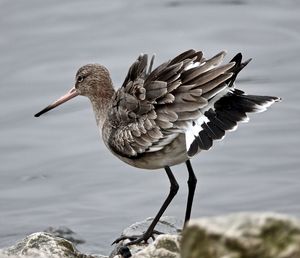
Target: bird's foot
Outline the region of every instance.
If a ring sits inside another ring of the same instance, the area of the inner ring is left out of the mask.
[[[164,233],[154,230],[153,231],[149,233],[147,232],[141,235],[135,235],[129,236],[123,235],[116,239],[112,244],[117,244],[121,241],[123,241],[127,239],[131,241],[127,243],[123,246],[135,245],[133,244],[139,244],[143,242],[146,243],[148,243],[148,241],[151,237],[153,241],[154,239],[155,241],[155,236],[153,235],[160,235]]]
[[[118,251],[118,255],[119,254],[124,258],[130,258],[132,255],[128,247],[126,246],[121,246]]]

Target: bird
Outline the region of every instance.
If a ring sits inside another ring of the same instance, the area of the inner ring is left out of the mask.
[[[190,49],[153,68],[155,54],[148,63],[148,54],[140,54],[129,70],[121,87],[115,90],[109,71],[105,66],[98,64],[88,64],[81,67],[77,72],[75,78],[75,86],[66,94],[39,112],[34,117],[38,117],[54,108],[79,95],[87,97],[91,102],[97,125],[106,146],[117,158],[134,167],[149,170],[164,169],[170,183],[169,193],[147,230],[140,235],[132,236],[121,235],[114,244],[126,239],[130,241],[125,245],[138,244],[147,241],[159,232],[154,229],[156,225],[178,191],[179,186],[173,173],[171,167],[182,163],[186,164],[188,175],[188,194],[184,222],[184,226],[190,220],[197,179],[190,160],[198,153],[211,149],[215,141],[223,139],[226,132],[235,130],[239,122],[249,122],[248,114],[262,112],[272,104],[282,99],[272,96],[249,95],[235,87],[235,82],[238,74],[252,59],[244,61],[241,53],[236,54],[229,63],[223,63],[227,51],[222,51],[210,58],[206,59],[201,51]]]

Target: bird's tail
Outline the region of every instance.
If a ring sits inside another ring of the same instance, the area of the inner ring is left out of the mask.
[[[247,95],[242,91],[237,89],[234,89],[221,98],[214,104],[214,108],[206,111],[204,115],[208,117],[210,121],[214,123],[219,126],[223,130],[233,130],[236,126],[238,122],[246,122],[249,120],[246,113],[256,113],[265,111],[269,106],[276,102],[280,100],[280,98],[271,96]]]
[[[239,122],[248,122],[249,120],[247,113],[256,113],[265,111],[269,106],[276,102],[280,101],[280,98],[270,96],[246,95],[243,91],[236,89],[232,89],[232,90],[215,102],[211,108],[203,112],[205,118],[198,122],[198,129],[199,127],[198,135],[189,147],[188,150],[188,155],[190,158],[202,150],[207,150],[211,148],[214,140],[221,140],[225,135],[226,131],[232,131],[236,129]]]

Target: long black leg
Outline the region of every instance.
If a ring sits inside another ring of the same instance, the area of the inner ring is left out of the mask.
[[[149,227],[145,233],[141,236],[122,236],[113,242],[113,244],[125,239],[128,239],[133,240],[126,245],[128,245],[140,243],[140,242],[145,241],[152,237],[155,232],[154,228],[170,203],[178,191],[179,187],[179,186],[170,168],[171,167],[166,166],[165,169],[166,172],[170,182],[170,190],[168,195],[164,202],[159,211],[151,223]]]
[[[192,207],[194,195],[195,190],[197,182],[197,179],[194,173],[190,160],[188,160],[187,159],[186,164],[188,170],[189,176],[187,183],[188,183],[188,195],[186,211],[185,218],[185,224],[189,221],[191,214]]]
[[[168,195],[165,201],[157,214],[153,220],[151,224],[145,233],[148,237],[149,238],[150,238],[156,225],[168,206],[171,202],[174,197],[177,193],[179,188],[179,186],[170,168],[171,167],[165,167],[165,170],[169,179],[170,183],[170,190]]]

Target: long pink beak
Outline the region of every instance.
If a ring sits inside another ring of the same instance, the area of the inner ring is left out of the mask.
[[[42,110],[33,116],[38,117],[43,114],[51,110],[67,101],[79,95],[79,94],[76,90],[74,86],[68,93],[61,97],[57,100]]]

